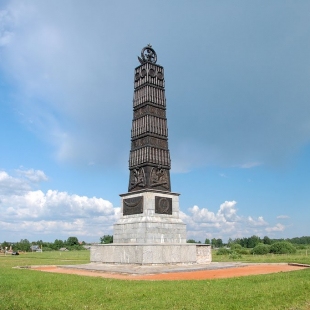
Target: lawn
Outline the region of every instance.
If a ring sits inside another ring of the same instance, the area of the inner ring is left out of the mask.
[[[13,269],[14,266],[61,264],[79,264],[89,262],[89,251],[76,251],[74,252],[57,252],[29,253],[18,256],[0,256],[0,309],[130,309],[282,309],[310,309],[310,269],[284,273],[215,280],[189,281],[129,281],[80,276],[76,275],[55,274],[23,269]],[[242,257],[242,261],[268,260],[273,262],[282,261],[292,261],[292,257],[277,256],[262,258],[247,255]],[[297,261],[310,264],[309,257],[299,253],[294,256]],[[214,255],[215,260],[219,257]]]

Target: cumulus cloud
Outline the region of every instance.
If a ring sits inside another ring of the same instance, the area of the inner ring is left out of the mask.
[[[268,232],[275,232],[284,231],[285,227],[285,226],[279,223],[278,222],[275,226],[271,227],[267,227],[265,230]]]
[[[248,218],[248,224],[254,226],[265,226],[269,224],[264,220],[262,216],[258,217],[257,221],[256,219],[255,221],[250,215]]]
[[[19,175],[24,177],[28,179],[29,181],[37,183],[43,181],[47,181],[48,179],[44,172],[40,170],[36,170],[32,169],[26,170],[17,169],[16,171]]]
[[[90,198],[85,196],[74,195],[70,195],[66,192],[60,192],[53,190],[48,190],[45,194],[40,190],[35,191],[29,191],[22,195],[18,195],[6,197],[2,197],[1,202],[8,208],[2,212],[2,218],[7,219],[12,218],[19,220],[39,219],[62,220],[70,220],[73,216],[79,218],[88,218],[97,216],[109,216],[114,215],[115,211],[111,203],[103,199],[94,197]]]
[[[226,201],[222,204],[221,204],[219,209],[217,213],[212,212],[205,208],[200,209],[197,205],[191,208],[189,208],[189,211],[191,215],[192,220],[197,223],[203,223],[207,224],[214,223],[226,223],[235,222],[239,220],[239,218],[236,214],[237,211],[235,207],[236,203],[236,201]]]
[[[221,204],[216,212],[211,211],[206,208],[200,208],[197,206],[188,209],[189,214],[180,211],[180,216],[187,225],[188,233],[188,238],[204,241],[207,238],[221,238],[226,241],[229,238],[236,238],[254,235],[258,235],[262,237],[266,234],[266,231],[271,233],[278,231],[283,231],[286,226],[279,224],[273,227],[260,215],[257,219],[252,216],[237,215],[238,211],[236,207],[237,203],[236,201],[226,201]]]
[[[120,216],[120,208],[115,208],[112,203],[102,198],[82,196],[65,192],[50,189],[45,192],[39,189],[32,188],[40,181],[49,180],[43,171],[31,169],[26,170],[18,169],[14,171],[20,176],[14,177],[4,171],[0,171],[0,233],[13,241],[23,238],[36,239],[50,239],[65,239],[71,235],[75,235],[86,241],[99,241],[99,237],[105,234],[113,234],[113,225]],[[196,205],[188,209],[188,213],[180,211],[180,217],[187,225],[188,238],[204,241],[205,237],[227,239],[248,236],[255,234],[263,236],[267,232],[271,233],[285,230],[285,226],[279,223],[271,227],[262,216],[255,218],[238,214],[237,201],[224,201],[215,213],[207,208],[200,208]]]
[[[0,195],[2,194],[11,195],[15,194],[16,195],[23,194],[31,190],[34,183],[39,183],[43,181],[47,181],[48,179],[44,172],[40,170],[28,169],[30,170],[16,169],[15,172],[16,176],[9,175],[6,171],[0,170]]]
[[[4,171],[0,171],[0,194],[13,194],[22,193],[26,191],[29,191],[31,187],[30,186],[25,180],[11,176],[6,172]]]
[[[33,182],[46,181],[47,177],[43,171],[31,169],[29,170],[16,170],[20,178],[13,177],[4,171],[0,171],[0,210],[1,214],[0,227],[2,234],[14,239],[18,238],[33,238],[37,237],[43,239],[42,235],[52,236],[56,238],[66,238],[70,235],[76,235],[94,241],[98,241],[100,236],[108,233],[112,234],[112,226],[116,221],[119,216],[119,208],[114,208],[111,202],[101,198],[82,196],[54,190],[47,190],[47,193],[40,190],[35,190],[32,188]]]
[[[279,219],[289,219],[289,216],[287,215],[280,215],[275,218]]]

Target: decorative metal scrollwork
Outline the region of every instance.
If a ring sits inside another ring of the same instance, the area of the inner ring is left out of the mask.
[[[147,62],[155,64],[157,61],[157,55],[156,53],[150,44],[147,45],[147,46],[142,49],[141,53],[141,57],[142,58],[138,57],[139,62],[142,64],[146,63]]]
[[[141,169],[133,169],[131,173],[131,176],[130,189],[132,189],[136,187],[145,187],[146,184],[145,173],[143,168],[139,168]]]
[[[152,187],[158,187],[160,186],[164,188],[169,189],[169,181],[167,171],[160,166],[157,168],[152,168],[150,176],[151,176],[150,185]]]

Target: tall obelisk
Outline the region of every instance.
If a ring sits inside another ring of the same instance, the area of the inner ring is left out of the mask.
[[[164,77],[164,68],[156,64],[157,56],[153,48],[149,45],[142,49],[141,57],[138,57],[140,64],[135,70],[134,79],[133,117],[131,135],[131,147],[129,165],[130,172],[128,193],[122,195],[122,213],[120,221],[114,225],[114,242],[127,243],[186,243],[186,226],[179,217],[179,194],[171,193],[170,176],[170,155],[168,147],[168,134],[166,114],[166,105]]]
[[[162,264],[185,263],[196,263],[201,255],[195,244],[186,243],[186,226],[179,217],[179,194],[171,192],[170,175],[171,162],[168,146],[168,134],[166,114],[166,106],[164,72],[164,68],[157,64],[157,55],[150,44],[142,49],[139,66],[135,68],[134,77],[133,117],[131,135],[131,146],[129,162],[129,172],[130,170],[128,192],[121,195],[121,211],[120,218],[114,225],[113,244],[105,245],[100,244],[91,246],[91,262],[133,264]]]

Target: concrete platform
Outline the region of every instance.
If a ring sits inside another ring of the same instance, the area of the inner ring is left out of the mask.
[[[127,274],[140,275],[155,274],[181,272],[188,272],[206,270],[214,270],[230,268],[239,267],[244,267],[250,265],[245,263],[236,262],[222,263],[217,262],[213,262],[208,264],[183,264],[155,265],[148,265],[126,264],[111,264],[93,263],[78,265],[61,265],[57,266],[58,268],[73,269],[78,269],[90,271],[94,271],[106,273]]]

